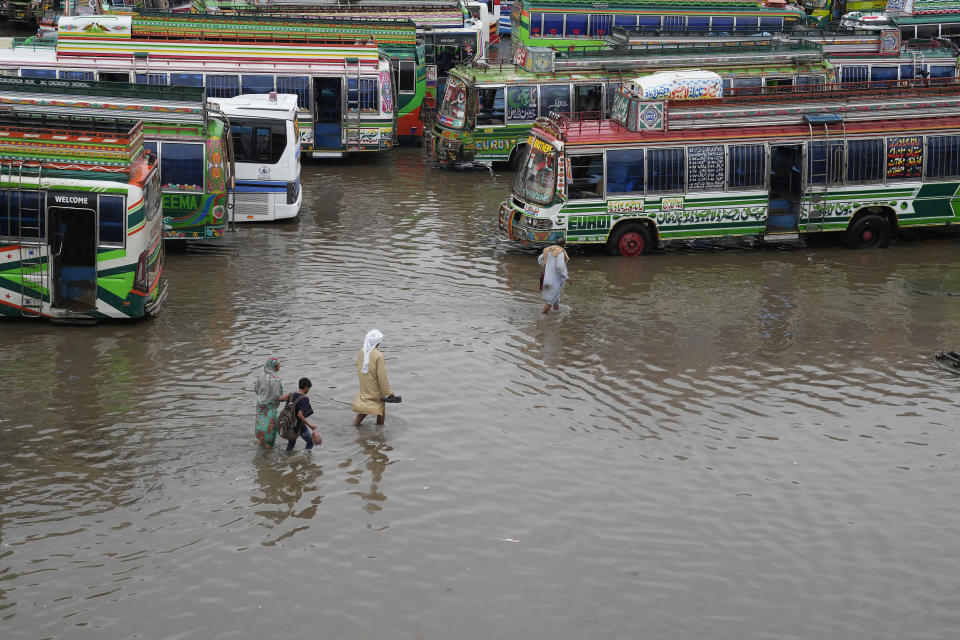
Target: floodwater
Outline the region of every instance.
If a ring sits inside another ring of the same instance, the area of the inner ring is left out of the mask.
[[[168,254],[165,272],[172,293],[162,315],[146,321],[71,328],[29,321],[0,325],[0,636],[6,639],[198,638],[475,639],[643,638],[716,640],[841,638],[954,640],[960,633],[958,378],[933,367],[934,350],[960,347],[960,236],[907,237],[888,250],[854,252],[828,241],[793,249],[684,247],[633,260],[574,250],[561,311],[541,317],[536,254],[501,243],[496,236],[496,206],[509,190],[512,174],[480,168],[443,171],[425,167],[419,148],[403,148],[383,156],[304,165],[305,209],[294,222],[241,227],[223,241]],[[279,356],[286,390],[308,375],[324,444],[311,452],[259,449],[254,440],[253,375],[269,355]],[[387,426],[351,426],[357,354],[370,328],[383,330],[387,370],[402,403],[388,406]]]

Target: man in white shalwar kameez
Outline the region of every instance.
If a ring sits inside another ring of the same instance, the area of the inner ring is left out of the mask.
[[[546,303],[542,310],[542,314],[548,313],[552,305],[554,310],[559,311],[559,299],[563,288],[568,278],[567,268],[566,264],[569,258],[565,250],[565,240],[561,238],[556,245],[545,248],[537,260],[543,269],[542,297]]]

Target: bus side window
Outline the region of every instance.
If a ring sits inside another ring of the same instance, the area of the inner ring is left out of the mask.
[[[585,199],[596,199],[602,197],[603,170],[603,154],[589,154],[591,155],[570,156],[571,176],[571,183],[569,189],[569,196],[570,200]]]
[[[683,147],[673,149],[653,149],[648,151],[647,174],[647,192],[683,192],[685,182],[685,155]]]
[[[99,245],[106,245],[123,246],[126,233],[125,222],[125,208],[124,197],[118,196],[99,195]]]
[[[765,184],[765,145],[738,145],[729,147],[729,159],[730,169],[728,185],[730,190],[737,190],[742,188],[761,187]]]
[[[477,126],[494,125],[500,125],[504,124],[504,87],[477,90],[477,111],[476,122]]]
[[[951,178],[960,176],[960,136],[954,135],[950,136],[927,136],[927,178]]]
[[[644,173],[643,158],[643,149],[629,149],[627,150],[608,150],[606,156],[606,191],[607,195],[616,194],[642,194],[644,189],[643,177]]]
[[[847,175],[847,181],[853,183],[878,182],[883,180],[886,166],[886,153],[884,140],[849,140],[847,147],[848,156]]]
[[[204,186],[204,145],[200,143],[186,143],[164,142],[160,159],[161,173],[161,180],[163,187],[189,191],[202,191]]]

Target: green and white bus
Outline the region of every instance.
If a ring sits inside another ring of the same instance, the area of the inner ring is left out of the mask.
[[[433,125],[425,134],[425,147],[433,161],[442,165],[467,161],[490,161],[515,165],[522,156],[530,129],[536,119],[552,113],[593,112],[595,117],[609,117],[615,92],[623,79],[670,69],[703,69],[721,74],[725,89],[736,88],[763,90],[767,87],[822,84],[834,81],[834,72],[820,45],[799,39],[745,38],[736,40],[722,39],[683,44],[652,44],[587,50],[557,51],[552,49],[517,47],[514,52],[514,65],[461,65],[452,70]]]
[[[58,127],[23,125],[14,113],[0,111],[0,316],[48,319],[61,322],[89,323],[104,319],[130,319],[158,313],[166,298],[168,288],[162,278],[164,259],[158,162],[144,147],[141,121],[76,117]]]
[[[94,71],[72,72],[61,80],[24,77],[0,76],[0,105],[18,114],[24,122],[33,121],[38,127],[51,126],[58,127],[78,117],[118,117],[143,120],[144,146],[157,158],[161,184],[165,238],[179,240],[221,238],[226,231],[234,194],[234,157],[228,119],[217,106],[206,104],[203,88],[135,84],[92,80]]]
[[[769,241],[798,241],[806,233],[839,232],[851,248],[885,248],[900,228],[960,224],[960,83],[954,80],[931,84],[921,81],[902,81],[903,87],[840,84],[826,90],[797,92],[798,87],[784,88],[781,94],[697,101],[649,101],[633,89],[637,83],[626,83],[616,97],[614,120],[586,121],[563,115],[537,120],[511,194],[499,207],[499,227],[509,239],[530,244],[550,244],[563,237],[568,243],[605,245],[609,253],[631,256],[647,253],[665,242],[700,238],[751,237]]]

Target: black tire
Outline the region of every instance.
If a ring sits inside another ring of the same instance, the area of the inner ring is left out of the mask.
[[[653,243],[648,230],[644,225],[637,223],[626,223],[617,226],[609,238],[606,247],[609,255],[619,255],[627,257],[634,257],[649,254],[653,248]]]
[[[877,214],[867,214],[857,220],[847,228],[845,239],[845,244],[852,249],[875,249],[888,247],[892,233],[890,224],[886,218]]]

